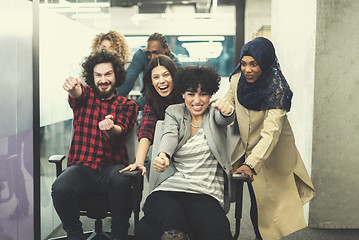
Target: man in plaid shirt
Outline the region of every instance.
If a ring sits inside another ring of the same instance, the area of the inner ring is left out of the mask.
[[[69,102],[74,114],[73,122],[74,134],[68,157],[68,167],[54,182],[52,188],[53,204],[63,224],[63,228],[67,233],[68,239],[84,239],[82,225],[79,219],[79,211],[78,200],[97,194],[102,194],[108,197],[109,204],[112,215],[111,232],[111,239],[127,239],[127,235],[131,211],[130,178],[118,172],[129,164],[126,149],[125,135],[133,126],[136,120],[137,112],[137,105],[133,101],[118,95],[116,88],[125,81],[126,74],[124,64],[117,53],[111,50],[100,49],[88,56],[83,64],[83,76],[88,86],[82,86],[80,78],[68,77],[62,87],[69,93]]]

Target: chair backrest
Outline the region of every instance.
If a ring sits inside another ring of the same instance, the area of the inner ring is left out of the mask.
[[[151,161],[156,157],[160,142],[160,137],[162,134],[162,128],[163,120],[158,120],[156,124],[154,136],[153,140],[152,149],[152,153],[150,161]]]
[[[136,121],[132,129],[127,133],[126,138],[126,146],[127,152],[129,159],[129,164],[133,163],[135,162],[136,152],[137,147],[138,143],[137,137],[138,127],[137,121]]]

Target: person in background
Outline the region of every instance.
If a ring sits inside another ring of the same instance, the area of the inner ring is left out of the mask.
[[[260,37],[245,44],[240,53],[240,62],[235,69],[230,78],[230,88],[226,96],[227,100],[234,105],[239,127],[240,138],[232,154],[231,160],[233,168],[233,174],[242,173],[248,175],[253,182],[248,185],[251,198],[251,218],[257,239],[274,240],[279,239],[307,226],[304,217],[303,205],[311,200],[314,195],[314,187],[295,144],[294,137],[287,115],[291,107],[292,92],[281,70],[276,56],[274,47],[270,40]]]
[[[137,112],[137,105],[133,101],[118,95],[116,87],[123,83],[126,74],[124,64],[119,56],[113,49],[100,49],[93,52],[85,60],[83,64],[83,78],[89,87],[82,85],[80,78],[68,77],[65,81],[63,87],[69,94],[69,103],[73,111],[73,138],[68,156],[67,168],[55,181],[52,186],[52,197],[54,206],[63,224],[63,228],[67,233],[67,239],[72,240],[84,239],[82,225],[80,221],[78,200],[100,193],[108,198],[112,218],[111,223],[111,239],[117,239],[126,240],[131,212],[131,179],[118,172],[129,164],[126,148],[125,136],[135,124]]]
[[[173,61],[168,56],[162,55],[153,57],[149,64],[144,75],[143,82],[144,86],[142,92],[146,99],[146,103],[143,112],[143,116],[138,135],[139,143],[137,149],[135,163],[122,170],[121,172],[128,170],[132,171],[136,169],[142,170],[142,174],[146,174],[146,168],[144,165],[146,157],[153,140],[155,128],[157,120],[164,120],[165,110],[169,105],[183,102],[182,97],[174,91],[174,77],[177,72],[177,69]]]
[[[108,49],[109,48],[110,48],[116,51],[120,56],[123,62],[126,63],[130,61],[131,52],[126,42],[125,37],[118,32],[113,30],[108,31],[110,32],[105,33],[101,33],[95,36],[93,40],[92,47],[92,51],[94,51],[99,48],[103,47]]]
[[[127,74],[125,83],[118,88],[118,91],[121,96],[128,96],[129,92],[133,89],[135,82],[139,76],[145,72],[149,62],[153,57],[160,55],[166,55],[172,59],[177,67],[181,66],[180,62],[176,55],[171,52],[168,46],[167,41],[165,36],[159,33],[153,33],[148,37],[146,49],[138,49],[135,53],[129,66],[127,70]],[[143,110],[146,102],[145,98],[141,95],[135,102],[140,106],[140,110]],[[142,80],[140,80],[140,86],[142,91]]]
[[[186,240],[190,239],[205,240],[228,240],[232,239],[229,222],[225,214],[229,209],[229,196],[231,169],[229,157],[226,150],[226,139],[227,127],[234,119],[234,109],[225,98],[211,104],[211,96],[219,89],[220,77],[213,68],[191,66],[180,70],[175,77],[175,90],[182,94],[185,103],[171,105],[166,109],[160,141],[159,149],[154,150],[156,157],[153,161],[149,184],[150,194],[147,198],[143,208],[144,216],[138,224],[135,231],[135,238],[141,240]]]

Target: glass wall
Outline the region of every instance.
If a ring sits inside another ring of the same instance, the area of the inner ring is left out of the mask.
[[[26,0],[6,0],[1,2],[0,14],[2,21],[0,21],[0,43],[1,49],[0,62],[2,67],[0,80],[1,98],[0,111],[1,115],[0,120],[0,239],[4,240],[11,239],[33,239],[34,232],[33,169],[33,104],[32,39],[32,3]]]

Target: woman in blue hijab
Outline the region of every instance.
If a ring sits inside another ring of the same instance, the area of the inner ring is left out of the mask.
[[[272,109],[284,109],[289,112],[291,106],[292,92],[286,80],[281,71],[272,43],[266,38],[259,37],[246,44],[242,49],[240,55],[241,62],[236,67],[234,71],[231,75],[233,75],[241,71],[242,67],[245,74],[242,74],[239,81],[237,92],[238,101],[244,106],[249,109],[258,111]],[[250,59],[255,62],[257,67],[262,71],[258,79],[252,80],[250,78],[252,74],[249,72],[251,64],[246,64],[245,59]]]
[[[292,92],[280,68],[273,45],[268,39],[259,37],[245,44],[240,53],[240,62],[230,76],[230,88],[226,97],[235,107],[240,133],[240,138],[232,154],[231,159],[233,174],[243,173],[249,176],[252,181],[248,186],[251,198],[251,218],[257,239],[273,240],[280,239],[289,234],[305,227],[306,223],[304,217],[303,205],[311,200],[314,195],[314,188],[300,155],[295,145],[294,136],[287,117],[287,113],[291,107]]]

